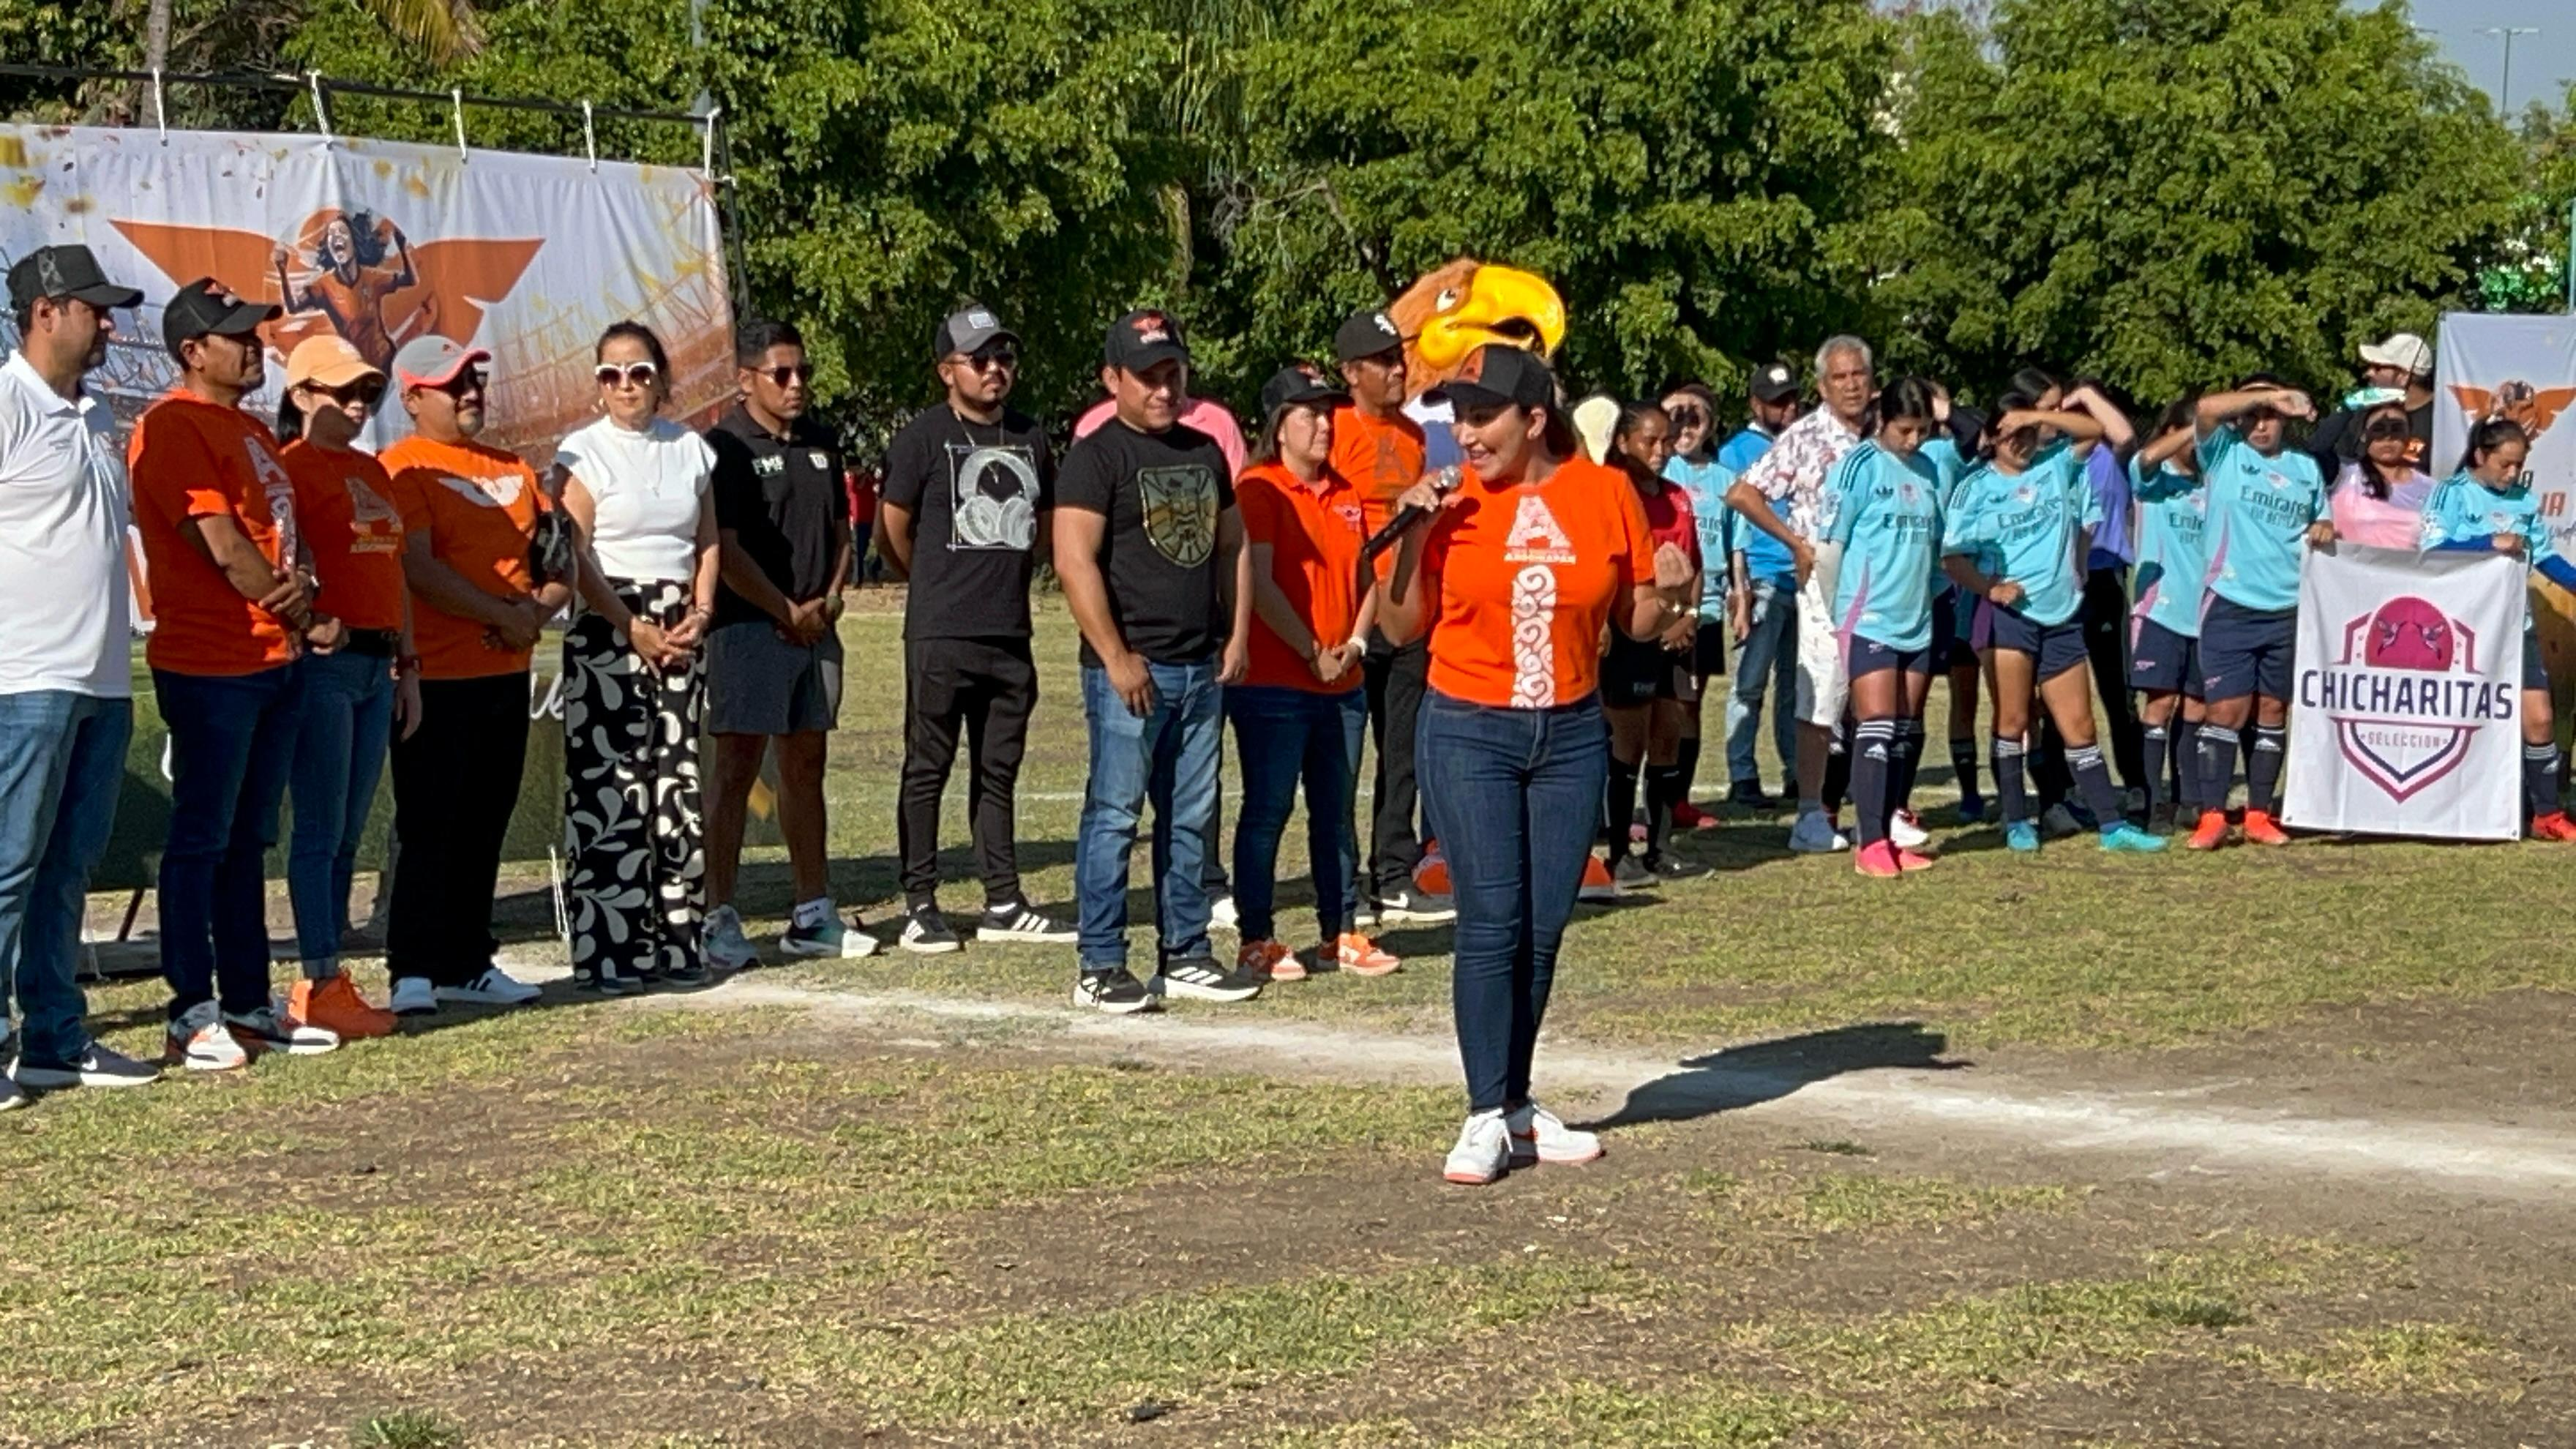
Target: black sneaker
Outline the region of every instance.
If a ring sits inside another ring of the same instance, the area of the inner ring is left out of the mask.
[[[623,997],[641,995],[648,989],[648,984],[641,976],[614,969],[594,969],[576,974],[575,983],[578,988],[604,996]]]
[[[647,977],[647,984],[663,986],[684,990],[700,989],[712,984],[715,977],[702,961],[665,969]]]
[[[1635,855],[1622,854],[1614,864],[1612,874],[1614,882],[1620,890],[1646,889],[1658,884],[1658,875]]]
[[[1697,878],[1712,873],[1709,866],[1665,852],[1647,856],[1644,863],[1649,872],[1659,881],[1673,881]]]
[[[977,937],[982,940],[1034,944],[1076,944],[1079,940],[1079,930],[1033,908],[1024,901],[1001,905],[988,905],[977,926]]]
[[[2176,804],[2169,799],[2153,803],[2148,814],[2148,829],[2156,835],[2170,835],[2176,832],[2177,820]]]
[[[77,1060],[69,1062],[46,1062],[21,1056],[12,1075],[21,1086],[44,1090],[56,1090],[77,1087],[112,1088],[145,1085],[160,1079],[160,1065],[136,1060],[94,1043]]]
[[[1764,794],[1758,779],[1740,779],[1732,782],[1725,803],[1735,806],[1756,811],[1771,811],[1777,808],[1777,800]]]
[[[961,943],[935,902],[924,902],[910,906],[897,942],[904,950],[917,954],[932,955],[953,953],[961,950]]]
[[[1155,996],[1123,966],[1101,970],[1087,970],[1079,973],[1072,995],[1073,1005],[1112,1014],[1132,1014],[1153,1010],[1157,1004]]]
[[[1261,979],[1247,972],[1226,966],[1209,957],[1184,957],[1165,961],[1149,987],[1154,994],[1168,998],[1174,996],[1219,1002],[1240,1002],[1257,996],[1262,988]]]
[[[25,1107],[33,1100],[28,1094],[22,1091],[14,1081],[5,1076],[0,1076],[0,1114]]]

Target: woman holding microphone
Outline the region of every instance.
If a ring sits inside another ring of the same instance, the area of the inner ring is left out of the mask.
[[[1488,344],[1471,357],[1463,376],[1433,394],[1451,405],[1466,472],[1451,494],[1426,481],[1404,494],[1398,510],[1431,520],[1406,532],[1378,617],[1382,632],[1398,643],[1429,634],[1429,691],[1417,731],[1424,797],[1447,856],[1457,906],[1452,1005],[1470,1097],[1468,1117],[1443,1169],[1449,1182],[1489,1184],[1515,1163],[1582,1163],[1601,1155],[1597,1137],[1571,1130],[1530,1098],[1531,1063],[1562,937],[1584,872],[1607,778],[1607,735],[1598,693],[1601,637],[1606,626],[1633,640],[1655,640],[1685,611],[1693,568],[1680,548],[1655,544],[1635,489],[1619,471],[1584,460],[1545,361],[1516,347]]]

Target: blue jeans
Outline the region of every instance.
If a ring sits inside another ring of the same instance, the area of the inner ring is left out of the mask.
[[[242,677],[192,676],[154,669],[155,690],[171,738],[172,812],[158,879],[162,965],[172,996],[168,1012],[173,1021],[197,1004],[219,998],[223,1011],[243,1014],[269,1005],[269,944],[265,915],[263,855],[277,839],[278,813],[294,753],[301,680],[291,664]]]
[[[76,975],[88,879],[108,844],[117,807],[132,719],[130,700],[96,698],[66,690],[0,694],[0,1035],[5,1035],[8,1003],[14,995],[22,1021],[21,1056],[30,1063],[74,1065],[91,1044],[84,1024],[85,1000]]]
[[[1545,1013],[1562,936],[1572,914],[1599,819],[1608,770],[1608,734],[1597,697],[1547,710],[1487,707],[1464,702],[1432,691],[1419,723],[1417,758],[1426,806],[1446,856],[1457,910],[1454,944],[1453,1014],[1473,1112],[1514,1106],[1528,1099],[1533,1048]]]
[[[1368,718],[1365,689],[1356,687],[1334,694],[1274,686],[1235,686],[1224,690],[1224,711],[1234,726],[1244,794],[1234,837],[1234,891],[1243,941],[1275,939],[1276,857],[1302,781],[1307,814],[1309,849],[1321,943],[1329,950],[1340,935],[1353,929],[1350,887],[1356,865],[1352,825],[1356,773]]]
[[[1796,641],[1797,617],[1794,582],[1756,579],[1750,585],[1749,631],[1739,647],[1736,669],[1725,708],[1726,747],[1731,782],[1759,781],[1756,747],[1766,688],[1769,692],[1775,743],[1784,773],[1793,768],[1796,755]]]
[[[347,919],[356,856],[387,756],[394,688],[389,659],[346,653],[309,656],[294,666],[301,676],[302,706],[289,784],[293,807],[288,879],[300,955],[310,969],[336,960]]]
[[[1118,968],[1126,963],[1130,864],[1144,806],[1150,798],[1155,814],[1152,851],[1161,958],[1203,957],[1209,954],[1210,903],[1202,879],[1217,833],[1221,710],[1216,660],[1197,664],[1148,663],[1156,700],[1148,716],[1135,716],[1111,686],[1104,668],[1086,667],[1081,672],[1089,742],[1089,773],[1078,831],[1075,867],[1079,917],[1079,960],[1084,971]]]

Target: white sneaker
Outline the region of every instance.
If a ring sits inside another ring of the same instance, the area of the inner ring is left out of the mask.
[[[702,952],[709,964],[725,971],[737,971],[757,966],[761,960],[757,947],[747,939],[737,908],[728,904],[709,910],[702,927]]]
[[[228,1029],[217,1004],[208,1000],[192,1007],[166,1028],[165,1058],[194,1071],[238,1070],[248,1065],[249,1055]]]
[[[1213,927],[1231,930],[1238,929],[1239,920],[1237,908],[1233,895],[1229,892],[1220,892],[1210,896],[1210,920]]]
[[[463,986],[434,988],[436,999],[443,1002],[516,1007],[535,1001],[542,995],[540,988],[517,980],[497,966],[491,966]]]
[[[1596,1134],[1569,1129],[1560,1119],[1533,1101],[1505,1115],[1513,1166],[1541,1163],[1564,1165],[1587,1163],[1603,1156],[1603,1149]]]
[[[1789,836],[1789,848],[1795,853],[1816,854],[1835,853],[1849,848],[1847,840],[1834,829],[1828,816],[1820,810],[1800,814]]]
[[[2038,821],[2044,838],[2056,839],[2070,837],[2082,833],[2082,828],[2070,809],[2064,803],[2049,806]]]
[[[1923,829],[1914,813],[1909,810],[1898,810],[1891,815],[1888,838],[1897,848],[1905,850],[1918,850],[1930,841],[1929,833]]]
[[[1468,1117],[1457,1141],[1445,1159],[1443,1175],[1447,1182],[1465,1185],[1487,1185],[1502,1177],[1509,1165],[1510,1137],[1504,1113],[1498,1109],[1474,1114]]]
[[[435,1014],[438,1009],[436,993],[430,980],[420,977],[404,977],[393,980],[389,1008],[398,1015],[415,1016]]]
[[[865,930],[855,915],[845,924],[835,907],[816,919],[791,922],[779,939],[780,950],[786,955],[810,959],[861,959],[876,953],[881,943]]]
[[[289,1055],[317,1055],[337,1050],[342,1043],[338,1033],[298,1020],[275,1004],[246,1013],[224,1013],[223,1022],[238,1043],[255,1053],[281,1053]]]

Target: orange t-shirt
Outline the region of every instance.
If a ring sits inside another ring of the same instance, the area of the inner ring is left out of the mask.
[[[273,565],[295,557],[295,515],[291,480],[269,431],[238,408],[214,403],[175,389],[146,409],[129,437],[129,464],[135,524],[142,539],[155,620],[146,655],[152,667],[190,676],[242,676],[285,664],[295,653],[285,625],[238,591],[224,573],[189,541],[190,519],[227,516]]]
[[[516,455],[473,443],[443,444],[415,434],[384,450],[380,461],[392,476],[393,499],[406,534],[427,539],[431,554],[482,591],[504,599],[528,593],[533,585],[527,555],[536,519],[547,508],[531,468]],[[414,637],[424,679],[467,679],[522,672],[529,668],[531,653],[487,646],[485,623],[447,613],[423,598],[414,597]]]
[[[296,513],[321,591],[316,607],[354,629],[393,630],[400,628],[405,584],[401,561],[404,535],[400,516],[391,501],[392,485],[383,467],[374,456],[354,449],[326,450],[297,438],[280,455],[293,482]]]
[[[1360,605],[1357,575],[1365,535],[1360,501],[1354,489],[1328,467],[1313,487],[1303,483],[1274,461],[1247,467],[1236,480],[1236,498],[1248,545],[1267,545],[1272,549],[1271,574],[1296,613],[1323,646],[1337,646],[1350,638]],[[1246,684],[1339,694],[1362,684],[1362,671],[1354,667],[1329,686],[1318,679],[1305,661],[1254,610]]]
[[[1333,442],[1329,462],[1330,470],[1348,480],[1359,496],[1367,529],[1372,533],[1387,522],[1395,499],[1424,477],[1427,441],[1421,425],[1400,414],[1387,420],[1374,419],[1354,406],[1342,406],[1333,413]],[[1391,550],[1381,558],[1381,575],[1390,566],[1395,553]]]
[[[1565,461],[1543,485],[1489,485],[1470,470],[1437,521],[1424,551],[1425,582],[1438,603],[1429,638],[1429,686],[1460,701],[1496,707],[1547,708],[1580,701],[1596,691],[1603,630],[1636,587],[1654,581],[1654,543],[1635,488],[1617,469],[1577,459]]]

